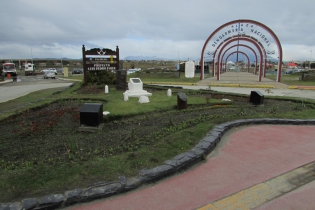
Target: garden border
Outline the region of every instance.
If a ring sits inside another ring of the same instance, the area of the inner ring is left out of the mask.
[[[270,118],[264,118],[260,119],[244,119],[227,122],[217,125],[210,131],[206,135],[195,147],[185,152],[174,157],[170,160],[166,160],[164,164],[150,169],[143,169],[139,171],[139,175],[131,178],[127,178],[121,175],[117,181],[109,182],[100,182],[86,188],[81,188],[67,191],[63,194],[54,194],[45,196],[38,198],[28,198],[24,199],[20,202],[6,203],[0,203],[0,210],[28,210],[53,209],[65,207],[75,204],[94,200],[107,197],[132,190],[137,188],[144,184],[159,180],[167,176],[172,175],[186,169],[196,163],[205,160],[206,156],[215,148],[222,137],[227,131],[233,128],[246,125],[268,124],[285,125],[315,125],[315,119],[292,119]]]

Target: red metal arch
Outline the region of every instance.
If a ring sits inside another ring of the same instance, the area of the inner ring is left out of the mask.
[[[239,39],[238,37],[238,40],[243,41],[248,41],[252,43],[258,50],[260,55],[261,55],[260,64],[260,69],[259,74],[258,81],[261,81],[262,71],[262,61],[263,55],[262,57],[263,53],[261,49],[260,49],[258,44],[255,41],[247,39],[247,38],[240,37]],[[222,48],[219,52],[218,57],[218,61],[220,61],[222,50],[223,49],[229,44],[235,40],[230,40],[226,42],[225,42],[222,47]],[[217,76],[217,80],[220,80],[220,69],[221,71],[219,63],[217,63],[217,70],[218,68]]]
[[[222,50],[221,46],[227,41],[230,40],[234,39],[232,40],[238,41],[240,37],[244,38],[248,38],[250,40],[254,40],[258,45],[259,43],[259,45],[264,53],[265,59],[267,56],[264,46],[258,41],[258,40],[253,37],[252,37],[245,35],[241,36],[237,35],[230,37],[224,40],[223,41],[223,42],[219,44],[213,55],[213,60],[215,60],[216,52],[217,54],[218,49],[221,49]],[[266,69],[264,69],[264,77],[266,74]],[[260,59],[264,59],[261,53],[260,58]],[[266,62],[265,60],[265,65],[263,66],[266,66]],[[257,73],[255,68],[255,74]],[[214,63],[213,65],[213,70],[214,68]],[[215,76],[215,74],[212,75]]]
[[[217,33],[222,29],[230,25],[238,23],[245,23],[254,24],[259,26],[267,31],[272,36],[276,43],[278,48],[279,57],[278,62],[278,67],[277,82],[280,82],[281,78],[282,62],[282,47],[280,42],[278,38],[274,32],[268,27],[260,22],[246,19],[242,19],[240,20],[236,20],[228,22],[222,25],[218,28],[209,36],[204,44],[203,49],[202,47],[201,57],[200,62],[201,60],[201,71],[200,78],[201,80],[204,79],[204,54],[206,47],[208,43],[214,36]]]
[[[234,51],[228,55],[225,61],[225,69],[227,69],[226,66],[227,61],[230,56],[236,53],[240,53],[246,56],[248,63],[248,70],[247,70],[249,73],[250,64],[250,60],[247,54],[242,51],[237,50],[239,51]],[[222,59],[223,61],[223,56]],[[222,62],[221,63],[222,65]]]
[[[234,45],[230,47],[223,53],[222,58],[223,59],[227,51],[233,48],[233,47],[242,46],[240,47],[245,47],[251,50],[255,56],[255,60],[256,58],[255,62],[255,66],[257,66],[257,60],[258,62],[257,53],[253,50],[254,49],[246,45],[242,44],[237,44],[235,45]],[[225,65],[227,61],[227,60],[226,58]]]
[[[234,39],[236,42],[240,36],[239,35],[235,35],[235,36],[230,37],[226,39],[221,43],[218,46],[213,55],[213,60],[215,60],[215,57],[218,50],[218,48],[220,48],[222,44],[228,40]],[[252,37],[248,36],[241,36],[243,37],[247,37],[245,38],[251,39],[258,43],[263,51],[265,56],[266,58],[267,56],[267,54],[265,49],[263,45],[256,39]],[[264,71],[264,76],[266,76],[266,68]],[[212,65],[212,69],[214,69],[214,62]],[[262,56],[263,55],[260,55],[261,59],[263,59]],[[255,68],[255,74],[257,73]],[[214,76],[215,76],[214,72],[213,75]]]
[[[246,38],[251,40],[255,40],[253,41],[255,42],[260,46],[263,53],[263,57],[261,54],[260,57],[260,58],[264,64],[260,69],[260,70],[263,74],[264,78],[266,75],[266,65],[267,59],[266,61],[267,56],[266,51],[263,45],[256,39],[252,37],[245,35],[246,36],[241,36],[241,38]],[[237,40],[241,40],[238,38],[240,38],[239,36],[235,36],[233,37],[237,39]],[[254,74],[258,73],[257,72],[257,68],[255,66],[255,70]],[[225,48],[223,47],[219,49],[221,50],[219,51],[221,51]],[[261,77],[259,77],[259,81],[261,81]],[[221,66],[222,68],[222,65]]]

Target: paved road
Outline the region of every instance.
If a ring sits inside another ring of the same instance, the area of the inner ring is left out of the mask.
[[[39,76],[19,76],[17,82],[12,82],[12,80],[8,80],[8,79],[0,85],[0,103],[14,99],[28,94],[32,92],[44,89],[54,88],[61,87],[65,87],[69,86],[72,82],[56,79],[55,80],[51,79],[44,79],[41,75]]]

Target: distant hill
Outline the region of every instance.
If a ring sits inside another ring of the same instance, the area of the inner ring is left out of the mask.
[[[123,59],[125,60],[172,60],[170,59],[160,58],[156,56],[128,56]]]
[[[33,60],[61,60],[61,58],[33,58]],[[65,57],[63,57],[62,60],[80,60],[78,59],[73,59]]]

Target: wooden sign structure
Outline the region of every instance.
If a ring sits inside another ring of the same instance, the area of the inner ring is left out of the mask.
[[[106,48],[101,49],[99,48],[94,48],[86,51],[84,44],[82,47],[83,62],[84,76],[84,84],[87,84],[87,79],[88,75],[87,72],[94,71],[111,71],[113,72],[119,70],[120,65],[119,64],[119,49],[117,45],[116,47],[116,51]]]

